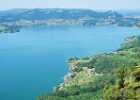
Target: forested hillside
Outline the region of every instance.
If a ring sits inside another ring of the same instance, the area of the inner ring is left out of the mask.
[[[119,48],[116,52],[106,53],[89,57],[81,58],[76,58],[76,57],[69,59],[70,72],[65,76],[63,85],[61,84],[55,88],[52,94],[46,95],[45,95],[38,97],[38,100],[139,100],[140,98],[139,91],[140,93],[140,40],[140,36],[134,36],[132,37],[126,38],[120,49]]]

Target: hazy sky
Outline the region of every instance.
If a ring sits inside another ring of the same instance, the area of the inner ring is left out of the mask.
[[[0,10],[2,10],[14,8],[81,8],[98,9],[110,9],[114,10],[119,9],[140,9],[140,0],[0,0]]]

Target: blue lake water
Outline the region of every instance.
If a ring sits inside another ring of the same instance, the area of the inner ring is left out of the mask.
[[[116,27],[89,27],[91,28],[83,27],[67,27],[61,26],[63,27],[43,27],[23,29],[18,33],[10,34],[0,34],[0,100],[35,100],[36,96],[38,96],[47,92],[50,92],[54,86],[58,85],[59,83],[63,82],[63,77],[68,71],[67,63],[67,59],[74,56],[82,57],[105,52],[110,52],[115,50],[119,48],[125,37],[140,34],[140,29],[136,28]]]

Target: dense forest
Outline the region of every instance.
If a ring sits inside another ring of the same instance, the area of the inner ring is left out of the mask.
[[[140,36],[131,36],[133,37],[126,38],[120,49],[119,49],[114,52],[101,54],[83,58],[79,58],[75,57],[69,59],[68,61],[70,69],[69,73],[65,76],[64,81],[65,82],[61,84],[54,89],[53,93],[44,95],[37,98],[37,100],[140,100],[140,48]]]

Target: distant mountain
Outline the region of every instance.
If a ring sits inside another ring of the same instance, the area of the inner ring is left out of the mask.
[[[124,16],[136,17],[140,17],[140,10],[118,10],[118,12]]]
[[[13,10],[1,11],[0,12],[0,26],[5,27],[6,25],[6,29],[11,30],[12,25],[13,26],[19,30],[19,28],[31,26],[41,25],[45,25],[49,26],[54,25],[63,25],[82,26],[102,26],[111,25],[132,27],[133,26],[140,26],[140,18],[133,17],[129,17],[124,14],[124,15],[114,11],[108,11],[102,12],[85,9],[11,9]],[[7,27],[8,25],[8,29]],[[13,28],[12,30],[14,30]],[[3,28],[2,29],[3,31]]]
[[[20,19],[25,20],[40,20],[57,19],[78,19],[88,17],[97,19],[98,17],[98,19],[102,18],[103,20],[103,18],[114,17],[112,18],[118,17],[122,17],[122,15],[117,13],[117,12],[110,11],[104,12],[97,12],[92,10],[88,10],[74,9],[12,9],[14,10],[2,11],[0,13],[0,21],[13,21],[22,20]]]

